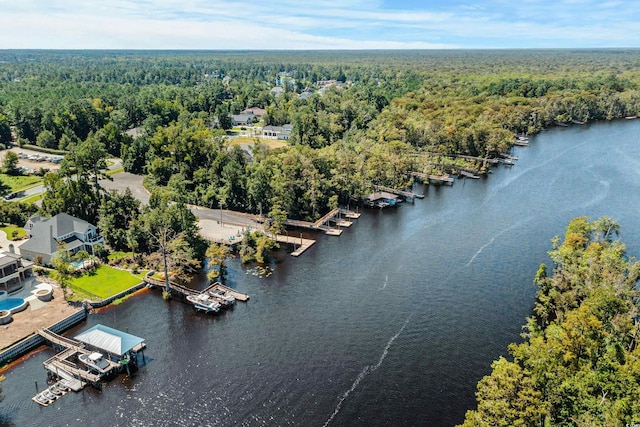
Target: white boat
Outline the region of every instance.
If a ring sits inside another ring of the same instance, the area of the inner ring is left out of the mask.
[[[108,372],[110,368],[110,364],[104,357],[101,353],[96,352],[88,354],[79,354],[78,358],[89,370],[93,370],[98,372],[104,374]]]
[[[67,389],[61,382],[57,382],[46,389],[40,392],[33,397],[32,400],[37,403],[43,406],[47,406],[53,402],[67,393]]]
[[[197,310],[201,310],[208,313],[211,312],[215,313],[219,311],[221,306],[216,300],[215,298],[205,293],[194,295],[189,295],[186,297],[188,301],[192,303]]]

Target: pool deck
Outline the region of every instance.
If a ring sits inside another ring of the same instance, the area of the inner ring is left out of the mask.
[[[31,292],[38,289],[39,282],[33,280],[33,283],[28,284],[19,292],[9,295],[10,298],[23,298],[29,302],[29,306],[24,311],[16,313],[12,315],[13,319],[11,323],[4,325],[0,325],[0,350],[8,347],[26,337],[32,334],[37,330],[46,328],[82,309],[71,306],[64,300],[62,289],[58,286],[53,284],[53,294],[54,298],[48,302],[43,302],[37,299]]]

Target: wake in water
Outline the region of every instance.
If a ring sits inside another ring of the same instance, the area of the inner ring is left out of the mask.
[[[382,354],[377,364],[367,366],[363,369],[355,380],[350,389],[345,392],[340,399],[334,411],[324,424],[324,427],[327,427],[339,412],[343,403],[348,397],[357,387],[362,380],[370,374],[376,371],[382,364],[388,353],[391,346],[395,340],[403,331],[406,327],[411,317],[410,314],[400,329],[388,342],[382,353]]]
[[[495,239],[503,234],[523,225],[530,221],[533,217],[528,217],[523,220],[516,223],[505,229],[504,229],[492,237],[488,242],[481,246],[479,250],[474,254],[465,266],[466,267],[470,266],[479,254],[482,253],[485,248],[493,243]]]
[[[502,232],[497,235],[491,238],[491,240],[480,247],[480,249],[476,252],[465,266],[466,267],[468,267],[483,250],[488,246],[495,241],[495,238],[501,234],[502,234]]]
[[[379,290],[381,290],[385,289],[388,283],[388,275],[385,276],[385,281],[381,289]]]

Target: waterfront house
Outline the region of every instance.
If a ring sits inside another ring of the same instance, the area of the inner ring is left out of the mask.
[[[24,281],[28,278],[33,277],[33,263],[29,261],[23,260],[18,254],[0,251],[0,291],[5,291],[7,294],[22,289]]]
[[[97,231],[96,226],[67,214],[62,213],[50,218],[45,218],[38,216],[34,216],[29,219],[25,226],[29,240],[21,245],[20,251],[23,258],[34,261],[40,257],[43,264],[50,264],[52,258],[58,249],[59,243],[64,243],[68,252],[74,254],[82,250],[94,254],[94,247],[98,244],[104,245],[104,238]]]

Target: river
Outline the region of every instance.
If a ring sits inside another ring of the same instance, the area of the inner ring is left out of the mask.
[[[415,187],[427,197],[395,209],[369,210],[339,237],[317,235],[318,243],[298,259],[279,253],[269,278],[255,276],[235,260],[230,263],[230,285],[251,295],[251,300],[215,317],[194,313],[191,307],[175,301],[164,302],[158,292],[146,291],[115,307],[107,308],[69,332],[70,336],[99,322],[147,339],[146,363],[132,378],[120,377],[104,385],[102,393],[89,388],[78,394],[71,393],[44,409],[32,402],[36,380],[42,389],[46,378],[42,362],[54,353],[45,347],[6,372],[0,415],[0,424],[12,426],[98,425],[103,426],[287,426],[339,426],[406,425],[449,426],[462,422],[466,410],[473,407],[476,382],[490,371],[491,362],[507,352],[508,343],[520,340],[519,333],[533,305],[535,290],[532,280],[540,263],[546,262],[552,236],[562,234],[571,217],[608,215],[623,225],[621,237],[632,256],[640,255],[640,121],[621,121],[547,130],[532,139],[529,147],[513,150],[520,159],[514,167],[499,166],[487,179],[458,181],[451,187]]]

